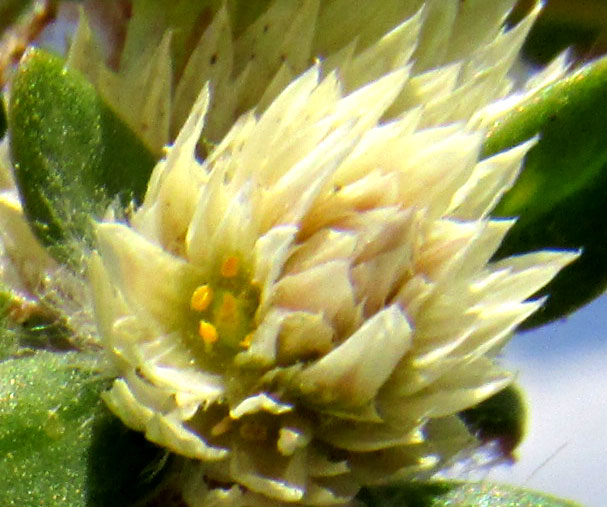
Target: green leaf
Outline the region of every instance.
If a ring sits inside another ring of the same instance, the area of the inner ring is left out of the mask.
[[[363,489],[358,497],[365,505],[376,507],[446,507],[450,506],[467,507],[508,507],[512,506],[523,507],[573,507],[577,505],[573,502],[556,498],[546,495],[506,485],[498,485],[486,483],[472,483],[449,481],[432,481],[428,482],[412,482],[399,485],[369,488]]]
[[[113,199],[118,197],[122,205],[128,204],[131,199],[142,199],[155,159],[142,143],[99,97],[91,84],[76,71],[65,69],[61,59],[39,49],[30,49],[23,58],[12,86],[8,115],[11,154],[18,186],[26,214],[35,232],[55,257],[62,261],[78,262],[84,245],[90,243],[92,234],[91,217],[100,217]]]
[[[19,341],[15,333],[8,329],[6,327],[4,322],[0,322],[0,361],[10,357],[18,355],[20,351],[20,346]]]
[[[108,381],[92,371],[89,362],[79,353],[56,354],[42,351],[27,357],[0,362],[0,468],[0,506],[49,505],[89,506],[126,505],[154,486],[155,479],[146,481],[145,468],[159,458],[159,451],[140,435],[127,430],[103,405],[98,393],[107,387]]]
[[[494,211],[495,216],[519,216],[518,221],[506,237],[495,258],[546,248],[583,249],[583,256],[566,268],[546,287],[535,296],[551,295],[544,307],[524,323],[522,327],[533,327],[566,315],[603,292],[607,286],[607,228],[604,224],[604,217],[607,212],[607,144],[605,136],[607,129],[607,59],[601,59],[537,93],[526,102],[490,128],[483,151],[485,157],[516,145],[540,133],[539,142],[527,155],[522,174],[513,188],[507,193]]]
[[[514,385],[510,385],[490,398],[471,408],[459,413],[460,417],[473,435],[483,442],[492,442],[496,444],[502,458],[512,459],[512,453],[521,442],[524,436],[527,416],[526,405],[520,389]]]

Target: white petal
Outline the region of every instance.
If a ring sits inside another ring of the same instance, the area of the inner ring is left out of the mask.
[[[103,67],[98,68],[98,81],[95,83],[105,101],[109,103],[113,109],[121,114],[154,154],[159,154],[169,139],[169,131],[171,100],[172,75],[170,49],[171,34],[167,31],[162,37],[157,47],[149,47],[142,54],[138,54],[138,60],[132,62],[120,76]]]
[[[238,353],[235,359],[235,363],[240,366],[272,366],[275,362],[277,351],[277,342],[283,321],[289,312],[279,309],[273,309],[264,316],[262,321],[254,332],[250,346],[246,351]]]
[[[245,399],[234,408],[230,410],[230,416],[234,419],[238,419],[245,415],[252,414],[261,411],[267,412],[276,415],[285,413],[292,410],[293,406],[289,404],[280,402],[265,394],[260,394]]]
[[[351,232],[327,228],[323,228],[309,238],[302,244],[298,245],[291,255],[285,268],[285,274],[291,274],[298,273],[322,264],[328,261],[340,259],[347,259],[352,257],[356,244],[356,235]]]
[[[328,477],[344,475],[350,472],[348,461],[345,459],[337,461],[329,458],[322,448],[319,449],[318,446],[311,446],[309,449],[308,465],[309,463],[309,473],[311,477]]]
[[[448,212],[462,219],[476,219],[484,217],[492,210],[506,191],[510,189],[518,175],[523,158],[528,151],[536,144],[536,139],[527,142],[484,160],[477,164],[469,179],[453,196]]]
[[[160,387],[174,390],[178,393],[189,393],[195,396],[199,402],[204,402],[208,405],[220,398],[224,393],[225,389],[221,376],[192,370],[180,369],[156,365],[146,362],[139,367],[141,372],[151,382]]]
[[[98,224],[96,229],[99,242],[99,248],[104,265],[110,277],[132,306],[150,317],[167,331],[180,328],[190,320],[189,300],[193,291],[204,279],[202,273],[184,261],[167,253],[158,246],[151,244],[125,225],[105,223]],[[160,279],[165,283],[157,283]]]
[[[270,453],[268,449],[258,446],[246,445],[235,446],[230,464],[230,471],[233,478],[251,490],[260,493],[274,499],[289,502],[295,502],[301,499],[305,491],[305,481],[306,477],[305,464],[305,449],[298,450],[291,457],[285,457],[277,453]]]
[[[415,396],[403,401],[402,412],[430,417],[441,417],[451,415],[482,402],[511,383],[511,376],[492,365],[490,361],[484,358],[480,358],[476,362],[465,364],[451,370],[425,390]]]
[[[515,0],[495,0],[488,2],[481,0],[471,0],[463,3],[459,2],[459,11],[457,21],[453,31],[453,36],[449,48],[449,58],[454,59],[465,58],[472,53],[479,47],[495,39],[499,32],[506,17],[515,4]]]
[[[421,25],[422,11],[420,10],[416,15],[404,21],[399,25],[387,33],[373,45],[355,57],[341,72],[344,83],[348,90],[353,90],[378,79],[390,72],[407,64],[417,44],[419,32]]]
[[[487,278],[485,283],[481,281],[471,287],[473,291],[483,292],[482,307],[494,303],[504,304],[516,300],[521,301],[527,298],[550,281],[561,269],[575,260],[579,257],[579,253],[554,251],[544,251],[512,257],[493,263],[491,267],[496,275],[500,273],[504,276]]]
[[[132,219],[134,227],[143,231],[156,229],[156,239],[168,250],[180,255],[184,255],[184,241],[188,227],[193,215],[200,188],[207,178],[195,158],[195,150],[203,126],[209,100],[208,87],[204,87],[187,121],[175,142],[167,151],[166,160],[160,162],[155,170],[149,185],[143,205]]]
[[[133,429],[139,431],[143,431],[147,423],[154,415],[154,411],[138,402],[125,381],[121,379],[117,379],[109,391],[102,393],[102,398],[111,410],[115,414],[121,419],[124,424]]]
[[[424,18],[422,30],[419,39],[418,46],[414,56],[416,69],[420,70],[432,68],[440,65],[445,62],[452,34],[453,28],[460,6],[457,2],[453,1],[435,0],[429,0],[424,3],[424,7],[422,13]]]
[[[256,284],[261,287],[261,294],[259,315],[263,315],[265,311],[273,292],[272,288],[281,273],[284,264],[290,252],[298,230],[295,226],[278,226],[271,229],[257,240],[255,244],[254,250],[255,265],[252,283]]]
[[[14,281],[10,279],[11,273],[3,272],[3,282],[14,282],[14,288],[32,296],[39,290],[45,276],[58,268],[56,261],[52,258],[33,233],[24,214],[17,193],[13,190],[0,192],[0,232],[2,239],[3,254],[7,256],[10,261],[10,266],[16,270]]]
[[[149,440],[170,450],[180,455],[205,461],[215,461],[223,459],[230,453],[227,449],[211,446],[204,442],[200,436],[186,429],[180,422],[172,420],[169,416],[165,416],[160,414],[156,414],[147,422],[146,429],[146,436]]]
[[[351,150],[358,139],[358,133],[347,124],[335,130],[317,145],[313,151],[308,154],[287,171],[268,191],[264,198],[263,205],[259,212],[263,218],[262,227],[264,231],[277,224],[298,224],[304,215],[309,209],[323,187]]]
[[[91,283],[95,316],[98,329],[102,339],[103,339],[108,350],[113,350],[116,345],[114,337],[114,329],[115,321],[127,313],[127,309],[112,283],[99,255],[94,253],[91,258],[88,269],[88,276]]]
[[[341,421],[324,429],[317,438],[338,448],[354,452],[371,452],[403,445],[414,445],[424,441],[418,429],[419,421],[402,419],[398,425],[390,426],[386,424],[361,423],[353,424],[349,421]]]

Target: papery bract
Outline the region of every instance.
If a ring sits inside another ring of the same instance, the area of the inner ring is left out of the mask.
[[[515,327],[542,304],[526,300],[575,257],[575,253],[540,252],[489,262],[513,221],[489,219],[488,214],[516,177],[523,157],[533,141],[479,162],[484,125],[514,103],[506,76],[537,10],[510,32],[499,29],[510,1],[490,8],[481,2],[430,2],[418,13],[407,3],[408,18],[395,16],[388,32],[362,31],[359,47],[348,30],[365,18],[337,0],[320,9],[318,2],[302,2],[296,16],[286,16],[279,1],[241,37],[257,50],[249,71],[260,73],[243,105],[258,107],[233,121],[234,101],[227,100],[220,75],[202,73],[211,84],[203,89],[179,135],[153,173],[144,202],[127,223],[107,221],[97,225],[98,253],[91,262],[98,327],[121,374],[105,397],[109,407],[131,428],[143,431],[149,439],[188,459],[183,477],[184,498],[193,505],[243,505],[299,502],[310,504],[348,503],[361,486],[398,478],[423,478],[478,444],[456,415],[502,389],[512,379],[494,360]],[[265,29],[294,36],[319,15],[316,41],[336,50],[302,74],[288,71],[294,49],[275,75],[264,66],[282,46],[259,42]],[[202,163],[196,157],[196,146],[206,124],[220,141]],[[222,9],[201,39],[208,42],[228,22]],[[342,25],[322,28],[341,11],[349,14]],[[565,71],[563,65],[544,76],[549,80]],[[229,50],[227,34],[217,48]]]

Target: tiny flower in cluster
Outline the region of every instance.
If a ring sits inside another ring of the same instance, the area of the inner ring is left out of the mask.
[[[202,89],[184,126],[155,169],[143,203],[126,222],[105,221],[96,225],[98,248],[90,263],[98,328],[106,349],[114,359],[120,374],[104,398],[111,410],[127,425],[186,460],[182,495],[192,505],[348,504],[362,486],[398,479],[423,478],[479,444],[456,415],[504,388],[512,379],[494,360],[515,327],[542,305],[528,299],[576,255],[546,250],[492,262],[491,258],[513,222],[489,218],[489,213],[514,180],[532,141],[479,161],[486,120],[506,91],[505,76],[536,12],[511,31],[501,31],[502,13],[484,7],[450,2],[443,20],[438,14],[440,2],[431,2],[359,50],[354,42],[337,48],[296,77],[264,107],[240,116],[202,162],[196,158],[196,148],[208,118],[216,119],[223,106],[213,81]],[[442,19],[452,32],[452,49],[460,60],[432,59],[429,47],[449,52],[441,31],[427,26]],[[432,63],[432,70],[416,67],[415,55]],[[354,26],[355,15],[344,6],[345,25]],[[284,28],[284,33],[296,32],[297,15]],[[226,20],[220,11],[215,28]]]

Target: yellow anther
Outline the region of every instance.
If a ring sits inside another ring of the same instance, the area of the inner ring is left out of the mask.
[[[219,307],[218,319],[224,321],[232,321],[236,318],[237,304],[237,299],[229,292],[227,292],[223,295],[223,299],[220,308]]]
[[[246,335],[239,343],[240,346],[246,349],[250,347],[254,333],[252,332]]]
[[[218,339],[218,335],[216,327],[208,322],[201,320],[199,323],[199,327],[198,331],[200,336],[203,340],[205,344],[210,345],[215,343]]]
[[[223,262],[221,266],[220,271],[221,275],[226,278],[230,278],[234,277],[238,274],[240,266],[240,261],[238,257],[234,256],[228,256]]]
[[[202,285],[195,289],[192,295],[190,305],[192,310],[201,312],[206,310],[212,302],[213,296],[213,292],[212,288],[208,285]]]

